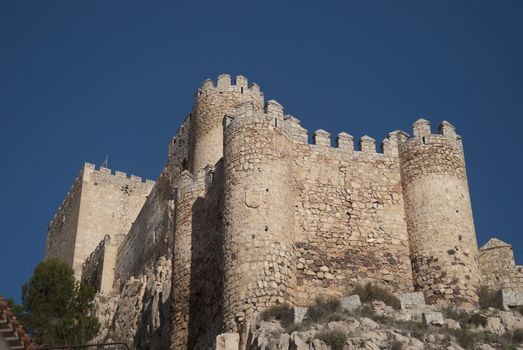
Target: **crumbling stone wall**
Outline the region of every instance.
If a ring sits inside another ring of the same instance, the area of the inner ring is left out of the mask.
[[[479,249],[479,260],[481,271],[481,284],[492,289],[510,289],[523,291],[523,267],[515,265],[512,246],[498,239],[493,238]]]

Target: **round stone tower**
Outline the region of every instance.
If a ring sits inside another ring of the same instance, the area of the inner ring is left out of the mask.
[[[225,179],[224,220],[225,225],[224,242],[224,319],[225,331],[243,333],[245,325],[253,314],[269,306],[281,303],[294,304],[293,292],[297,283],[294,271],[295,256],[293,248],[294,236],[294,203],[292,191],[291,157],[291,141],[283,117],[283,109],[276,101],[269,101],[265,113],[256,112],[256,108],[250,102],[240,106],[233,117],[226,117],[224,133],[224,174]]]
[[[223,136],[222,121],[225,115],[232,112],[238,104],[248,101],[252,102],[255,109],[259,111],[263,110],[263,95],[256,84],[248,84],[247,78],[237,75],[235,84],[231,84],[231,78],[228,74],[219,75],[216,87],[210,79],[205,81],[202,87],[196,92],[195,102],[191,116],[189,154],[189,162],[188,167],[190,172],[196,176],[199,170],[203,169],[207,165],[214,165],[223,155]]]
[[[429,121],[421,119],[414,123],[414,138],[404,139],[400,146],[401,170],[408,229],[411,243],[411,256],[415,289],[421,290],[429,303],[451,303],[459,305],[474,305],[478,302],[477,290],[480,280],[477,245],[470,201],[463,151],[460,137],[456,135],[455,128],[445,121],[440,126],[438,134],[431,134]]]

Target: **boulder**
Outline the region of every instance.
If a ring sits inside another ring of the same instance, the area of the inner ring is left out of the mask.
[[[514,330],[523,328],[523,321],[522,317],[517,316],[512,312],[501,311],[499,315],[501,322],[506,329],[507,332],[514,331]]]
[[[448,318],[446,319],[445,320],[445,327],[452,329],[461,329],[461,326],[459,322],[453,319]]]
[[[301,323],[304,319],[307,313],[308,309],[309,308],[303,307],[295,307],[293,308],[294,316],[294,323]]]
[[[314,339],[311,343],[310,349],[313,350],[329,350],[328,346],[322,341],[318,339]]]
[[[309,345],[299,337],[297,332],[293,332],[290,337],[289,348],[289,350],[309,350]]]
[[[372,320],[368,318],[364,317],[365,318],[361,318],[360,323],[360,328],[364,330],[374,330],[379,328],[379,324]]]
[[[216,350],[238,350],[239,348],[239,333],[225,333],[218,335],[216,338]]]
[[[505,328],[501,322],[501,319],[498,317],[488,317],[486,321],[485,330],[492,333],[500,335],[505,333],[506,332]]]
[[[523,293],[521,292],[516,291],[508,289],[501,289],[498,296],[500,304],[500,306],[503,310],[508,311],[515,307],[523,305]]]
[[[352,296],[343,297],[341,300],[341,306],[344,310],[351,311],[352,311],[360,307],[361,307],[361,303],[359,295],[350,295]]]
[[[442,326],[445,324],[445,320],[441,312],[424,312],[422,316],[423,322],[425,325],[429,325]]]
[[[415,292],[411,293],[405,293],[400,296],[400,300],[401,308],[404,309],[413,308],[423,306],[425,306],[425,301],[424,296],[422,292]]]

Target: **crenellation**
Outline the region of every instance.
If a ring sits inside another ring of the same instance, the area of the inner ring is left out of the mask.
[[[278,303],[303,308],[319,295],[342,297],[350,287],[371,281],[394,293],[421,292],[428,303],[473,306],[478,302],[478,287],[523,289],[523,267],[515,265],[511,246],[492,240],[478,251],[461,138],[450,123],[443,121],[433,135],[429,120],[419,119],[413,125],[413,137],[401,130],[389,132],[376,151],[376,140],[365,134],[355,150],[354,137],[345,132],[338,133],[333,148],[330,133],[322,129],[312,132],[312,144],[308,140],[308,131],[275,100],[265,101],[259,86],[240,75],[233,80],[230,75],[221,74],[215,83],[209,79],[197,90],[193,108],[168,144],[168,161],[156,182],[86,163],[49,226],[46,257],[56,256],[71,264],[77,276],[92,282],[102,295],[117,299],[118,307],[108,324],[107,337],[122,335],[137,348],[203,349],[212,347],[217,334],[224,332],[240,332],[239,343],[245,349],[245,332],[258,312]]]
[[[345,132],[342,132],[337,135],[336,140],[336,147],[345,151],[351,152],[354,151],[354,140],[353,136]]]
[[[413,133],[414,137],[418,138],[422,138],[431,135],[430,122],[422,117],[415,122],[413,124]]]
[[[276,118],[280,120],[283,120],[284,115],[283,110],[283,106],[280,104],[275,100],[269,100],[266,105],[265,108],[265,112],[268,116]]]
[[[324,147],[329,147],[331,146],[330,133],[322,129],[319,129],[313,132],[313,145]]]
[[[237,75],[239,76],[236,76],[236,85],[243,88],[247,89],[248,87],[248,79],[241,75]]]
[[[438,132],[443,135],[446,136],[455,138],[457,137],[456,130],[456,129],[453,125],[446,121],[442,121],[439,126],[438,128]]]
[[[217,87],[218,89],[222,88],[220,89],[228,88],[230,85],[231,87],[231,76],[228,74],[222,74],[218,76]]]
[[[373,154],[371,153],[376,153],[375,139],[371,138],[370,136],[365,135],[360,138],[359,147],[360,147],[360,151],[364,153],[368,153]]]

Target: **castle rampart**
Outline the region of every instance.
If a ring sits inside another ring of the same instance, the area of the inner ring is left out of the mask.
[[[473,305],[478,301],[477,290],[481,284],[493,288],[519,288],[523,285],[522,268],[515,266],[511,246],[489,243],[478,254],[461,139],[450,122],[441,122],[437,133],[432,133],[428,121],[421,119],[414,123],[412,138],[404,131],[393,131],[380,143],[366,134],[358,140],[344,131],[335,136],[322,129],[309,133],[297,118],[284,112],[283,107],[273,99],[266,102],[258,86],[239,75],[233,84],[229,75],[221,75],[216,84],[207,79],[197,92],[193,109],[168,144],[168,161],[156,183],[86,164],[50,225],[46,257],[56,256],[71,264],[78,275],[83,262],[83,279],[97,287],[109,308],[100,306],[107,326],[102,338],[121,339],[139,348],[208,349],[223,331],[239,332],[242,346],[254,315],[270,306],[285,303],[295,306],[306,306],[317,296],[343,296],[357,284],[369,282],[380,285],[395,293],[422,291],[428,302]]]

